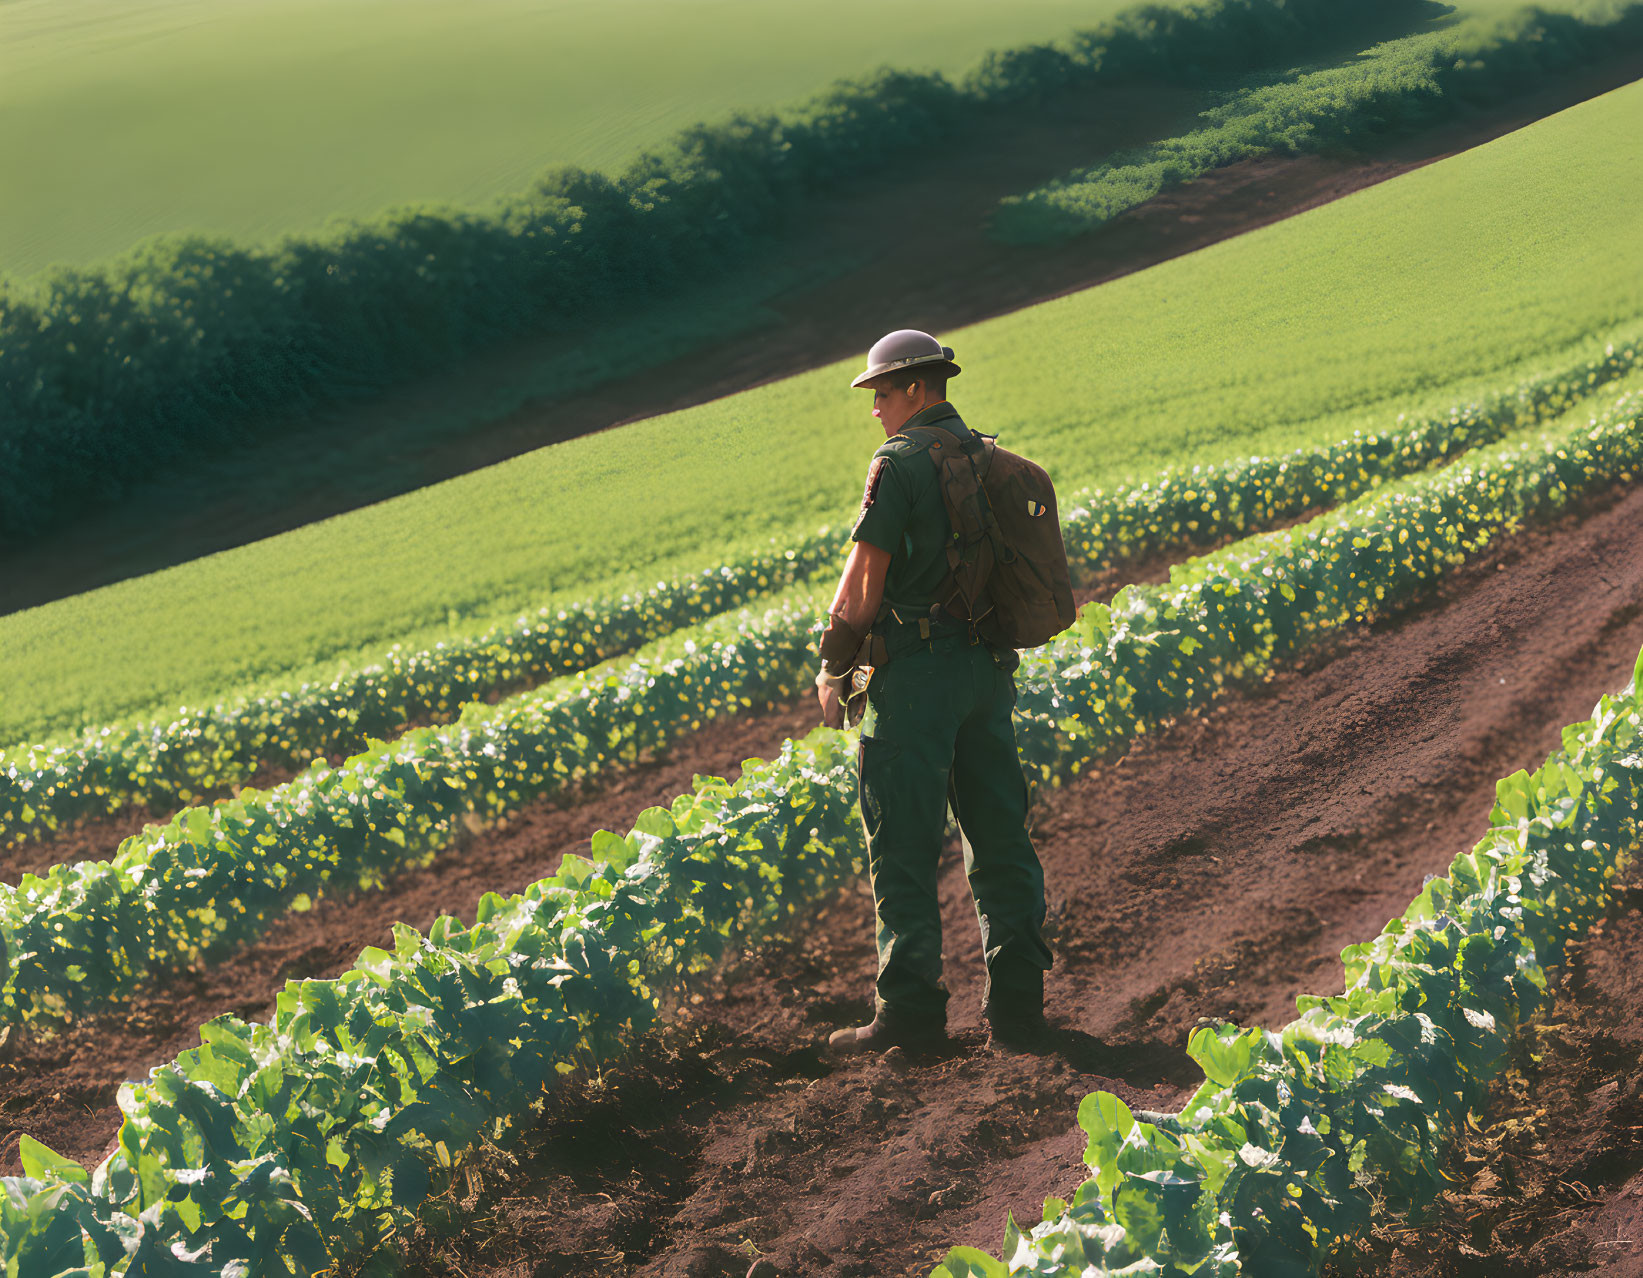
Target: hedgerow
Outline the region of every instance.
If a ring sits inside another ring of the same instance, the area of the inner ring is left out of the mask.
[[[1552,13],[1531,6],[1504,16],[1474,19],[1454,29],[1406,37],[1379,45],[1349,63],[1233,95],[1229,101],[1202,114],[1209,124],[1190,133],[1115,154],[1097,166],[1059,177],[1025,194],[1001,199],[988,225],[993,237],[1012,243],[1048,242],[1091,231],[1167,189],[1233,162],[1273,153],[1298,154],[1333,147],[1368,148],[1397,134],[1428,127],[1467,108],[1488,106],[1531,90],[1547,78],[1610,53],[1643,45],[1643,5],[1632,4],[1595,14]]]
[[[90,502],[108,501],[175,459],[235,446],[246,414],[278,409],[290,421],[319,404],[363,396],[509,336],[575,332],[600,317],[631,310],[724,267],[819,190],[958,132],[980,110],[1118,76],[1141,74],[1188,81],[1264,63],[1387,8],[1369,0],[1195,0],[1177,7],[1140,5],[1060,46],[1038,45],[993,54],[957,84],[938,74],[883,69],[864,79],[841,81],[794,109],[693,126],[637,158],[616,178],[568,166],[545,172],[527,189],[480,208],[395,207],[369,222],[338,221],[323,231],[259,247],[197,234],[160,235],[103,264],[52,267],[27,284],[0,280],[0,536],[26,541]]]
[[[506,1142],[535,1095],[558,1074],[619,1049],[725,947],[760,935],[861,866],[849,734],[821,728],[767,765],[751,760],[737,784],[699,779],[693,793],[643,815],[629,836],[596,835],[591,851],[514,898],[484,897],[472,929],[442,917],[425,936],[401,925],[393,953],[370,948],[343,978],[289,982],[267,1026],[221,1016],[202,1029],[202,1045],[122,1089],[119,1146],[93,1173],[25,1141],[25,1177],[6,1179],[0,1214],[6,1254],[49,1274],[100,1265],[103,1272],[188,1273],[192,1266],[306,1274],[379,1247],[482,1141]],[[1572,863],[1509,859],[1532,842],[1547,794],[1563,829],[1568,811],[1635,812],[1635,684],[1621,713],[1601,704],[1588,754],[1581,729],[1564,735],[1572,763],[1502,787],[1510,857],[1459,862],[1453,880],[1483,912],[1438,919],[1403,951],[1363,953],[1367,1007],[1314,1006],[1276,1047],[1251,1034],[1194,1038],[1211,1079],[1153,1164],[1127,1152],[1156,1136],[1097,1099],[1083,1110],[1103,1171],[1068,1209],[1080,1246],[1150,1248],[1185,1271],[1235,1263],[1229,1246],[1282,1248],[1320,1228],[1349,1227],[1359,1209],[1339,1183],[1355,1149],[1413,1177],[1424,1166],[1426,1106],[1450,1118],[1433,1091],[1487,1072],[1487,1035],[1514,1014],[1499,985],[1526,981],[1522,948],[1499,930],[1541,912],[1533,937],[1555,936],[1588,898],[1559,887],[1531,895],[1522,886],[1600,880],[1617,840],[1585,841]],[[1237,680],[1261,679],[1308,637],[1352,619],[1385,614],[1519,524],[1632,475],[1643,448],[1643,392],[1627,393],[1599,420],[1500,446],[1438,474],[1405,481],[1322,520],[1192,562],[1165,588],[1085,608],[1075,632],[1024,666],[1022,753],[1039,775],[1058,780]],[[1337,1134],[1357,1140],[1338,1161],[1306,1103],[1353,1076],[1359,1080]],[[1256,1232],[1239,1241],[1201,1201],[1246,1186],[1246,1198],[1227,1201]],[[1054,1220],[1025,1243],[1013,1232],[1011,1263],[1044,1240],[1042,1274],[1056,1273]],[[1383,1072],[1395,1050],[1431,1073],[1406,1084]],[[982,1253],[954,1253],[948,1274],[1000,1272]],[[1359,1037],[1392,1025],[1375,1046],[1353,1055]],[[1454,897],[1429,891],[1434,916]]]
[[[446,722],[468,702],[587,668],[663,635],[702,637],[706,618],[831,565],[847,543],[847,529],[833,526],[796,544],[658,585],[638,595],[582,602],[422,651],[391,650],[382,661],[323,682],[240,696],[162,720],[105,726],[67,744],[0,750],[0,845],[15,844],[132,803],[157,807],[199,802],[215,790],[249,781],[262,766],[298,768],[326,755],[352,753],[412,722]],[[1602,356],[1524,378],[1503,390],[1379,431],[1363,431],[1327,446],[1190,468],[1170,468],[1140,483],[1075,492],[1064,504],[1063,534],[1075,573],[1093,578],[1149,557],[1184,552],[1350,499],[1395,477],[1418,471],[1565,411],[1581,397],[1639,367],[1643,336],[1631,328],[1614,334]]]

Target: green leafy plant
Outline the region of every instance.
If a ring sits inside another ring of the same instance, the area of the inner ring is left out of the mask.
[[[712,709],[730,711],[755,697],[792,696],[808,677],[817,608],[797,598],[757,619],[738,617],[727,639],[660,665],[640,665],[559,701],[524,699],[471,710],[450,728],[423,729],[272,792],[181,814],[168,826],[128,840],[113,861],[62,866],[0,890],[0,939],[7,949],[0,991],[0,1023],[75,1014],[129,993],[157,974],[210,959],[251,939],[299,897],[337,885],[370,886],[399,866],[418,863],[446,844],[462,814],[490,819],[694,725]],[[1643,391],[1622,393],[1601,415],[1477,452],[1445,470],[1406,478],[1308,524],[1255,537],[1172,569],[1169,585],[1121,591],[1111,605],[1089,605],[1074,630],[1024,662],[1018,706],[1022,758],[1029,771],[1051,785],[1233,685],[1268,678],[1308,643],[1352,621],[1382,615],[1424,595],[1443,574],[1527,521],[1557,513],[1576,496],[1631,478],[1642,454]]]
[[[159,806],[200,802],[214,789],[248,781],[261,765],[301,766],[330,753],[352,754],[414,720],[446,722],[473,700],[588,669],[649,643],[648,657],[676,652],[687,640],[708,645],[722,629],[711,618],[829,567],[847,543],[847,528],[830,526],[802,541],[658,585],[638,595],[586,601],[428,650],[391,650],[381,661],[330,680],[234,698],[158,721],[108,725],[65,744],[0,751],[0,842],[15,844],[132,803]],[[1602,356],[1529,376],[1496,392],[1380,432],[1360,432],[1329,445],[1190,468],[1169,468],[1140,483],[1075,492],[1065,504],[1063,532],[1071,562],[1080,574],[1099,575],[1150,556],[1182,551],[1264,528],[1307,511],[1336,504],[1566,411],[1582,397],[1638,368],[1643,341],[1630,327],[1614,334]]]

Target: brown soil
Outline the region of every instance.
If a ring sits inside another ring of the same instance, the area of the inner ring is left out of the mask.
[[[1643,54],[1634,52],[1570,72],[1500,109],[1467,114],[1413,137],[1392,141],[1374,155],[1270,157],[1228,166],[1160,196],[1096,232],[1059,245],[1013,247],[986,238],[984,221],[1000,197],[1027,189],[1107,152],[1189,129],[1209,95],[1154,83],[1126,84],[990,119],[964,138],[959,163],[947,152],[905,162],[812,201],[772,244],[714,278],[716,296],[741,296],[758,337],[703,335],[693,296],[664,300],[651,310],[679,309],[694,345],[684,354],[578,391],[556,394],[539,385],[544,361],[585,351],[591,361],[641,340],[619,325],[591,325],[574,341],[561,336],[522,339],[373,399],[304,419],[241,424],[235,454],[176,465],[118,502],[101,504],[35,545],[0,544],[0,613],[18,610],[271,535],[461,474],[551,443],[718,398],[862,352],[866,337],[886,329],[882,278],[892,270],[898,281],[896,321],[939,332],[1091,286],[1286,217],[1471,147],[1642,76]]]
[[[130,805],[110,815],[86,819],[47,837],[28,841],[9,848],[0,848],[0,882],[16,885],[25,873],[46,874],[53,866],[81,861],[110,859],[125,838],[153,824],[163,824],[170,817],[156,809],[142,805]]]
[[[57,865],[112,859],[124,839],[154,825],[166,825],[182,808],[175,806],[129,804],[109,814],[85,818],[48,835],[0,848],[0,883],[17,884],[25,873],[44,875]],[[230,785],[209,792],[195,807],[236,795],[244,788],[264,790],[291,780],[296,770],[263,763],[244,785]],[[344,756],[336,754],[327,757],[333,767],[343,762]],[[400,732],[421,724],[407,724]]]
[[[828,1030],[864,1013],[872,970],[869,902],[860,890],[845,893],[801,940],[755,952],[639,1060],[556,1097],[512,1168],[496,1157],[449,1204],[468,1230],[415,1252],[421,1272],[504,1275],[741,1275],[757,1250],[782,1274],[923,1274],[952,1242],[997,1248],[1006,1211],[1031,1224],[1046,1194],[1068,1194],[1081,1180],[1076,1101],[1098,1086],[1155,1109],[1178,1101],[1194,1078],[1181,1046],[1199,1016],[1282,1025],[1297,994],[1341,987],[1340,948],[1373,935],[1484,829],[1498,777],[1540,762],[1603,692],[1624,686],[1643,639],[1643,490],[1582,524],[1522,536],[1450,581],[1438,599],[1416,613],[1353,635],[1294,674],[1142,743],[1117,765],[1095,770],[1046,800],[1034,831],[1049,881],[1052,943],[1059,957],[1046,1000],[1060,1039],[1050,1055],[1024,1058],[987,1049],[978,1021],[980,949],[960,864],[950,860],[942,886],[955,1050],[937,1059],[829,1062],[818,1047]]]
[[[1034,831],[1050,884],[1050,936],[1058,957],[1047,1000],[1058,1041],[1046,1056],[1007,1055],[986,1047],[978,1019],[980,948],[960,865],[950,859],[942,882],[954,1048],[934,1057],[829,1061],[819,1048],[829,1030],[865,1013],[873,969],[869,902],[859,883],[825,904],[802,936],[746,954],[629,1061],[555,1094],[510,1166],[502,1155],[486,1158],[445,1205],[466,1229],[415,1251],[419,1268],[477,1274],[741,1275],[757,1248],[784,1274],[920,1274],[953,1241],[997,1247],[1006,1210],[1030,1223],[1047,1193],[1067,1194],[1079,1181],[1078,1098],[1102,1086],[1150,1108],[1178,1102],[1194,1075],[1181,1046],[1200,1015],[1276,1026],[1291,1017],[1296,993],[1340,988],[1339,949],[1372,935],[1483,829],[1497,777],[1539,762],[1603,692],[1623,686],[1643,639],[1643,488],[1580,522],[1522,535],[1451,579],[1430,605],[1350,636],[1264,688],[1140,742],[1127,757],[1043,797]],[[62,1044],[20,1043],[5,1070],[0,1113],[63,1152],[94,1160],[112,1133],[116,1083],[191,1042],[190,1027],[217,1009],[262,1016],[281,977],[339,972],[396,917],[423,925],[433,913],[539,876],[597,825],[620,825],[648,802],[671,797],[693,773],[720,770],[809,724],[807,710],[721,725],[582,810],[530,813],[384,892],[323,906],[180,997],[114,1024],[78,1028]]]
[[[1614,1278],[1643,1278],[1643,1005],[1643,875],[1634,873],[1629,887],[1617,894],[1614,910],[1571,955],[1551,1005],[1520,1040],[1513,1069],[1498,1082],[1476,1132],[1467,1132],[1451,1160],[1451,1173],[1460,1183],[1417,1222],[1384,1225],[1333,1268],[1337,1276],[1372,1274],[1400,1278],[1561,1278],[1598,1273]]]

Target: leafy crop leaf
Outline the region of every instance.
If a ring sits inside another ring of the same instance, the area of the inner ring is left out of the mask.
[[[86,1168],[73,1160],[56,1153],[26,1133],[21,1135],[18,1152],[25,1175],[43,1181],[58,1180],[74,1183],[89,1183],[90,1175]]]

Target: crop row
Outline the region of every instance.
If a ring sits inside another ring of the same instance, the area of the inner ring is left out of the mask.
[[[1301,997],[1297,1018],[1278,1032],[1223,1025],[1195,1030],[1187,1047],[1206,1079],[1177,1115],[1135,1114],[1112,1093],[1094,1092],[1079,1105],[1090,1175],[1069,1201],[1051,1198],[1042,1222],[1025,1233],[1009,1220],[1000,1256],[955,1247],[933,1278],[1132,1274],[1218,1278],[1240,1273],[1315,1273],[1335,1245],[1367,1229],[1375,1196],[1412,1208],[1424,1204],[1441,1188],[1447,1147],[1501,1068],[1518,1025],[1541,1005],[1548,971],[1606,908],[1609,882],[1639,844],[1639,791],[1643,783],[1642,655],[1624,692],[1601,698],[1590,720],[1564,729],[1562,745],[1536,773],[1519,772],[1499,783],[1488,832],[1372,941],[1345,949],[1346,991],[1338,997]]]
[[[247,782],[264,765],[298,768],[327,755],[354,753],[412,723],[447,723],[466,703],[592,667],[668,633],[687,633],[715,615],[810,575],[832,562],[846,543],[847,529],[825,528],[797,543],[614,599],[597,599],[528,615],[474,637],[419,651],[395,648],[381,661],[326,682],[236,697],[158,721],[106,726],[69,743],[0,751],[0,845],[12,845],[132,803],[162,808],[197,802],[215,790]],[[1064,535],[1075,570],[1095,576],[1143,558],[1203,546],[1351,498],[1392,478],[1426,468],[1566,410],[1572,402],[1639,366],[1643,334],[1630,329],[1615,336],[1602,356],[1536,374],[1496,392],[1381,432],[1358,431],[1333,445],[1164,472],[1138,484],[1077,492],[1065,504]]]
[[[49,1274],[101,1262],[112,1272],[185,1273],[192,1264],[304,1273],[374,1249],[452,1175],[478,1141],[506,1141],[543,1087],[558,1074],[619,1049],[724,948],[767,933],[861,865],[849,734],[820,729],[769,763],[751,763],[735,785],[705,779],[669,809],[646,812],[628,836],[595,835],[591,861],[569,857],[556,874],[508,900],[488,894],[471,929],[444,917],[425,936],[401,926],[393,953],[369,949],[343,978],[289,983],[266,1026],[222,1016],[202,1029],[202,1045],[122,1090],[119,1147],[92,1173],[27,1141],[24,1177],[7,1180],[0,1210],[6,1252]],[[1348,620],[1390,612],[1506,531],[1632,473],[1643,444],[1636,425],[1643,395],[1628,394],[1600,420],[1497,447],[1438,474],[1414,478],[1305,527],[1268,534],[1178,569],[1169,587],[1124,592],[1111,608],[1090,604],[1073,632],[1023,665],[1022,754],[1051,781],[1069,777],[1142,730],[1190,709],[1233,681],[1263,678],[1310,637]],[[1194,1040],[1201,1059],[1238,1059],[1246,1038]],[[1152,1187],[1173,1209],[1173,1179]]]
[[[237,695],[205,707],[182,707],[170,718],[104,726],[65,743],[0,750],[0,843],[13,843],[128,804],[165,805],[195,803],[213,791],[250,780],[262,766],[298,769],[331,755],[355,753],[370,739],[396,734],[412,723],[449,723],[467,703],[579,673],[782,589],[837,561],[849,528],[825,527],[805,538],[637,591],[539,609],[470,637],[453,638],[419,650],[395,645],[379,660],[324,681]]]
[[[454,724],[412,730],[393,742],[377,741],[336,768],[320,764],[288,783],[183,812],[124,840],[112,860],[57,865],[42,876],[25,875],[15,888],[0,884],[0,940],[7,958],[0,970],[0,1023],[81,1014],[128,994],[150,978],[216,959],[261,934],[271,921],[322,892],[377,887],[390,873],[423,863],[452,843],[463,820],[490,822],[537,799],[565,794],[611,768],[623,767],[713,717],[790,699],[806,684],[818,602],[800,586],[757,610],[721,618],[672,656],[634,662],[618,674],[590,675],[493,705],[472,704]]]
[[[112,861],[63,865],[0,890],[0,935],[9,957],[0,981],[0,1024],[84,1013],[174,970],[213,960],[254,938],[286,910],[320,891],[375,886],[396,869],[422,864],[450,842],[464,817],[486,822],[665,743],[714,714],[793,695],[805,681],[817,614],[816,600],[797,590],[779,607],[718,622],[726,637],[665,662],[633,664],[623,675],[585,683],[564,698],[522,696],[494,707],[471,706],[455,726],[422,729],[261,795],[253,791],[128,838]],[[1081,751],[1093,733],[1098,754],[1120,748],[1139,732],[1216,692],[1230,678],[1263,677],[1315,634],[1420,594],[1445,570],[1528,517],[1559,509],[1569,495],[1630,474],[1640,442],[1635,428],[1643,395],[1623,394],[1596,424],[1582,421],[1532,440],[1496,446],[1448,469],[1410,478],[1300,528],[1257,536],[1173,570],[1169,585],[1121,591],[1111,606],[1086,609],[1082,631],[1026,663],[1021,713],[1061,721],[1061,692],[1075,685],[1085,691],[1075,724],[1023,738],[1024,757],[1048,779],[1062,772],[1069,735]],[[1055,677],[1037,677],[1068,658],[1068,644],[1090,643],[1092,652]]]

